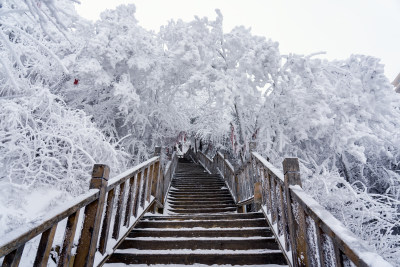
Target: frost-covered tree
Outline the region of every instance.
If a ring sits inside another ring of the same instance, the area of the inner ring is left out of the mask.
[[[400,97],[392,91],[392,87],[383,73],[383,68],[378,59],[366,56],[354,55],[343,61],[329,61],[296,55],[289,55],[277,74],[276,81],[266,93],[265,102],[258,117],[261,128],[257,137],[258,150],[269,158],[278,167],[284,157],[296,156],[300,159],[304,188],[355,233],[374,246],[377,251],[396,264],[398,257],[398,236],[392,233],[399,227],[400,187],[399,162],[400,158],[400,135],[396,129],[400,126]]]
[[[101,14],[101,19],[94,24],[92,34],[88,35],[80,51],[70,63],[71,74],[78,83],[67,82],[61,93],[69,105],[81,109],[90,114],[103,133],[113,142],[133,155],[137,161],[149,156],[155,146],[164,144],[165,140],[171,137],[175,137],[181,130],[185,129],[187,120],[184,114],[179,112],[179,102],[174,99],[174,91],[167,79],[168,73],[163,70],[169,63],[157,36],[139,26],[134,16],[135,10],[135,5],[118,6],[115,10],[108,10]]]
[[[0,175],[0,236],[15,227],[28,223],[30,210],[39,202],[43,209],[63,203],[63,199],[85,192],[89,186],[90,172],[94,163],[108,163],[114,172],[124,170],[127,162],[125,154],[110,144],[108,140],[96,127],[84,112],[68,107],[60,97],[54,94],[67,79],[69,72],[62,61],[66,57],[74,52],[74,47],[71,43],[71,29],[74,25],[75,14],[72,1],[63,0],[53,1],[0,1],[0,80],[0,166],[3,170]],[[56,203],[53,197],[56,190],[64,196]],[[27,200],[40,190],[46,193],[33,196],[34,202]]]
[[[0,148],[1,154],[0,166],[3,170],[0,175],[0,181],[7,181],[15,187],[32,188],[43,185],[50,185],[56,188],[69,191],[75,195],[83,192],[87,187],[88,170],[92,168],[95,163],[102,162],[118,168],[123,166],[125,160],[123,154],[115,150],[113,146],[108,142],[83,111],[76,110],[68,108],[60,98],[43,90],[36,92],[37,97],[20,97],[7,100],[0,99]]]
[[[383,73],[383,68],[375,58],[363,56],[353,56],[345,61],[330,62],[296,55],[290,55],[280,71],[279,82],[275,84],[266,100],[264,107],[261,112],[269,115],[263,117],[261,142],[264,150],[273,153],[278,158],[291,154],[299,157],[307,167],[319,172],[338,170],[345,179],[351,183],[358,181],[362,182],[372,190],[382,193],[388,190],[398,198],[399,175],[395,172],[399,170],[400,150],[399,135],[396,130],[400,123],[400,97],[394,93],[389,82]]]
[[[0,77],[1,82],[0,89],[0,96],[19,95],[29,94],[29,89],[33,86],[54,86],[68,75],[68,71],[61,61],[59,56],[55,54],[54,47],[62,42],[70,42],[68,35],[68,29],[74,26],[74,22],[77,17],[71,0],[43,1],[35,1],[31,0],[21,1],[8,0],[0,2],[0,69],[1,67]]]
[[[172,21],[160,30],[160,34],[168,57],[172,59],[171,65],[177,69],[179,74],[176,80],[181,81],[180,89],[190,100],[192,110],[187,110],[191,117],[193,124],[191,129],[201,138],[222,141],[227,135],[228,131],[232,128],[233,134],[237,137],[234,152],[243,156],[248,144],[255,136],[258,128],[256,115],[261,107],[263,100],[259,89],[264,87],[267,83],[273,84],[272,78],[279,68],[280,58],[276,43],[261,37],[251,35],[250,30],[243,27],[237,27],[227,34],[223,33],[222,25],[223,19],[222,14],[216,9],[217,15],[216,21],[211,21],[206,18],[196,18],[192,22]]]

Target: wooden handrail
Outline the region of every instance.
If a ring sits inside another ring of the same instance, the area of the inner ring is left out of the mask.
[[[164,180],[162,194],[163,197],[159,199],[163,200],[162,201],[162,204],[166,203],[168,192],[170,188],[172,178],[175,172],[178,161],[178,156],[176,152],[173,152],[173,153],[171,157],[171,161],[168,162],[163,173]]]
[[[165,172],[161,171],[160,157],[156,154],[154,157],[108,180],[109,169],[106,165],[96,164],[93,169],[89,192],[76,198],[68,207],[60,207],[42,219],[36,222],[34,227],[27,227],[16,232],[12,232],[2,238],[0,242],[0,258],[4,257],[3,266],[18,266],[25,245],[28,241],[41,234],[40,241],[34,265],[46,267],[52,245],[56,228],[60,221],[67,219],[67,223],[64,234],[64,238],[59,257],[58,266],[93,266],[96,250],[106,257],[106,251],[113,251],[118,243],[131,229],[140,217],[156,203],[158,207],[163,205],[170,181],[174,173],[177,161],[176,154]],[[80,237],[75,256],[71,252],[76,231]],[[82,227],[77,227],[79,215],[82,208],[84,208],[83,221]],[[121,225],[126,226],[127,232],[121,233]],[[108,245],[109,238],[116,239],[112,244]],[[115,221],[111,228],[111,221]],[[113,204],[115,199],[117,205]]]
[[[10,253],[21,245],[32,239],[37,235],[42,233],[48,229],[53,225],[68,217],[76,212],[81,208],[86,206],[98,198],[99,194],[99,190],[91,190],[85,194],[78,197],[71,203],[71,207],[65,209],[64,207],[58,208],[51,212],[44,218],[35,222],[35,226],[24,227],[19,229],[15,232],[12,232],[4,236],[0,241],[0,258]]]
[[[251,204],[254,202],[254,196],[245,200],[243,200],[239,202],[236,203],[236,204],[238,207]]]
[[[275,167],[259,154],[251,151],[249,160],[235,171],[227,159],[219,152],[211,159],[199,150],[196,154],[192,151],[193,156],[208,170],[221,175],[224,179],[238,207],[238,212],[245,212],[245,206],[253,202],[259,204],[276,238],[281,249],[284,253],[290,266],[340,266],[350,266],[350,262],[357,266],[379,267],[391,265],[376,253],[372,252],[348,229],[328,211],[319,204],[301,188],[299,164],[297,158],[286,158],[283,162],[283,171]]]

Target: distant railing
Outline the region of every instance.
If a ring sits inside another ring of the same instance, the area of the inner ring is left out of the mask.
[[[167,196],[170,184],[171,184],[171,180],[175,172],[178,161],[178,156],[176,152],[173,152],[171,159],[171,161],[169,161],[165,167],[165,170],[163,175],[164,177],[163,192],[161,197],[160,195],[158,199],[162,199],[162,205],[164,205],[166,201]]]
[[[289,262],[290,266],[319,266],[323,267],[332,266],[368,266],[380,267],[392,266],[379,255],[367,249],[358,238],[330,213],[301,188],[299,164],[297,158],[286,158],[283,162],[283,172],[275,167],[255,151],[250,153],[250,159],[235,171],[230,162],[218,151],[212,160],[200,151],[195,152],[191,150],[189,154],[196,159],[210,172],[220,174],[224,179],[238,207],[238,212],[246,212],[246,205],[253,204],[257,211],[261,208],[281,248]]]
[[[89,193],[79,197],[69,206],[53,213],[39,222],[34,226],[22,232],[20,228],[17,234],[9,233],[0,242],[0,260],[3,256],[3,266],[18,266],[26,243],[41,234],[40,242],[37,251],[34,266],[47,266],[48,261],[58,223],[67,218],[67,222],[57,264],[59,266],[74,266],[78,267],[93,266],[96,252],[100,252],[102,259],[96,262],[107,259],[108,252],[113,251],[130,231],[145,212],[149,210],[162,208],[171,177],[174,172],[177,162],[176,154],[173,155],[172,160],[167,166],[165,173],[160,170],[160,148],[156,148],[156,155],[152,158],[113,178],[109,179],[109,166],[98,164],[94,165]],[[81,236],[75,254],[71,253],[76,232]],[[84,208],[83,227],[77,227],[81,208]],[[121,225],[126,230],[121,234]],[[112,244],[107,244],[113,239]]]

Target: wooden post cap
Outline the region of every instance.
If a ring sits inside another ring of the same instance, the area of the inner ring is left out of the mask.
[[[95,164],[93,168],[92,177],[93,178],[99,178],[107,180],[109,179],[110,168],[107,165],[103,164]]]
[[[154,156],[160,156],[161,154],[161,146],[156,146],[154,152]]]
[[[253,141],[249,143],[249,151],[251,152],[255,152],[256,150],[256,142]]]
[[[297,185],[302,186],[301,180],[300,177],[300,172],[298,158],[285,158],[283,162],[283,170],[285,178],[285,186],[293,185]]]
[[[287,172],[299,172],[299,165],[298,158],[285,158],[283,162],[284,175]]]

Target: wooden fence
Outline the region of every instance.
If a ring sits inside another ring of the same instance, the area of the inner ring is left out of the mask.
[[[211,159],[201,152],[192,150],[188,153],[203,165],[209,172],[220,174],[224,179],[238,207],[238,212],[246,212],[246,205],[253,204],[257,210],[262,210],[281,248],[289,262],[290,266],[319,266],[323,267],[332,266],[342,267],[347,266],[372,266],[376,267],[391,266],[382,257],[366,248],[358,238],[339,221],[301,188],[299,164],[297,158],[286,158],[283,162],[283,172],[275,167],[255,151],[250,153],[250,159],[235,171],[233,165],[219,152]]]
[[[147,210],[163,208],[164,200],[177,163],[177,158],[174,152],[171,162],[167,164],[165,172],[161,171],[159,153],[161,148],[156,148],[156,156],[113,178],[109,179],[109,166],[98,164],[94,165],[89,193],[77,198],[71,205],[44,218],[33,227],[7,235],[0,242],[0,260],[3,256],[3,266],[18,266],[26,243],[41,234],[40,241],[33,266],[47,266],[48,261],[58,223],[63,220],[67,219],[64,235],[57,264],[59,266],[74,266],[78,267],[93,266],[96,252],[100,252],[103,262],[107,259],[108,251],[113,251],[130,231]],[[75,255],[71,252],[76,234],[80,235]],[[83,222],[82,227],[77,227],[80,212],[84,207]],[[126,229],[122,234],[121,229]]]

